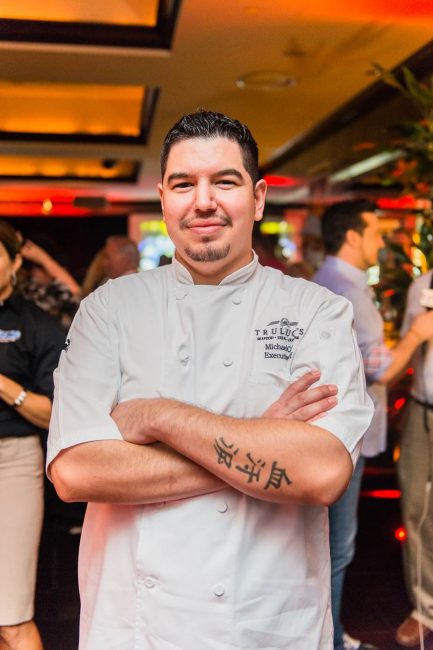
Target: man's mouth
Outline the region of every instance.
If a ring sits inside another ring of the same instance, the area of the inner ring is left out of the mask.
[[[219,231],[227,225],[220,222],[209,222],[211,223],[196,224],[194,223],[189,226],[188,225],[188,229],[193,232],[200,235],[209,235]]]
[[[199,235],[210,235],[219,231],[228,225],[230,225],[230,219],[214,218],[208,218],[206,219],[192,219],[186,226],[189,230]]]

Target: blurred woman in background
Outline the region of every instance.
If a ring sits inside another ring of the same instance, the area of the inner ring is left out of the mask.
[[[38,553],[43,517],[43,455],[40,436],[49,426],[53,388],[53,375],[65,338],[64,331],[55,319],[15,292],[16,274],[21,266],[20,241],[12,226],[0,220],[0,518],[2,530],[0,537],[0,648],[5,647],[9,650],[42,650],[41,638],[34,622],[34,599]]]

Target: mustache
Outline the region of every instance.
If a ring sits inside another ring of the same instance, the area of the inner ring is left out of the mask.
[[[219,221],[225,225],[231,226],[234,224],[230,216],[224,215],[210,215],[206,216],[192,216],[183,218],[180,222],[180,229],[186,229],[199,218],[202,222],[208,219]]]

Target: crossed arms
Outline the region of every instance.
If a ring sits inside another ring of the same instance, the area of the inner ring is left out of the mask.
[[[50,464],[51,476],[60,497],[66,501],[90,501],[129,504],[141,504],[180,499],[213,492],[230,486],[255,498],[278,503],[293,501],[328,505],[337,499],[346,487],[352,472],[352,461],[344,445],[332,433],[312,422],[337,404],[337,388],[332,385],[313,386],[321,375],[314,370],[292,383],[261,417],[253,419],[234,418],[209,412],[203,409],[171,399],[136,399],[119,404],[111,413],[124,439],[87,442],[64,449]]]

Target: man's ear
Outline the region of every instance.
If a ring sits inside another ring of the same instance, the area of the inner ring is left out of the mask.
[[[164,209],[163,194],[163,188],[162,183],[158,183],[157,186],[160,198],[161,205],[161,209],[163,220],[165,221]]]
[[[266,194],[267,190],[267,185],[265,179],[260,179],[256,184],[254,189],[255,205],[255,211],[254,220],[259,221],[262,219],[265,205]]]
[[[360,238],[361,237],[360,233],[353,229],[349,229],[346,233],[345,238],[345,243],[349,245],[352,248],[357,248],[359,244]]]

